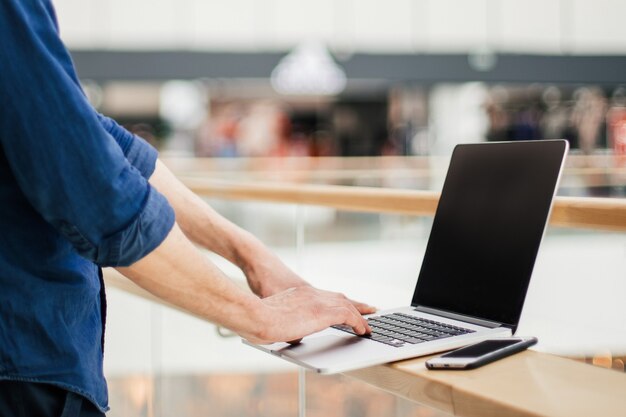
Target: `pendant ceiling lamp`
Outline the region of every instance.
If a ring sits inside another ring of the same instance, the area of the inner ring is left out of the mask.
[[[346,85],[346,76],[344,71],[333,59],[326,47],[320,43],[313,42],[301,44],[281,60],[271,74],[271,82],[274,89],[281,94],[290,95],[336,95],[343,91]]]

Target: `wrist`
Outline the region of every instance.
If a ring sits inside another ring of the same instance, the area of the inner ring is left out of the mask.
[[[235,259],[235,263],[243,272],[247,279],[249,285],[254,293],[263,297],[273,294],[276,290],[271,288],[272,284],[280,273],[282,263],[277,256],[253,236],[249,234],[250,238],[236,245]]]
[[[255,236],[246,231],[242,231],[235,241],[231,241],[231,248],[233,255],[233,263],[239,267],[244,273],[252,272],[259,263],[268,255],[269,251]]]
[[[267,305],[264,304],[260,298],[254,296],[255,300],[248,305],[248,311],[249,317],[253,317],[253,320],[249,320],[250,328],[240,333],[242,337],[251,342],[260,344],[271,343],[272,341],[270,333],[271,329],[271,312]]]
[[[271,251],[261,242],[252,235],[245,233],[242,238],[234,248],[236,248],[235,257],[235,264],[241,268],[247,278],[248,284],[254,293],[263,298],[270,296],[283,291],[289,288],[304,286],[309,284],[295,273],[279,259],[279,257]]]

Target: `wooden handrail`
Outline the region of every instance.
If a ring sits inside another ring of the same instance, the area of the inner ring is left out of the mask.
[[[251,183],[222,181],[193,177],[181,177],[182,181],[192,190],[201,196],[240,200],[251,200],[298,204],[326,206],[344,210],[430,216],[434,215],[439,197],[438,192],[363,187],[320,185],[308,185],[284,183]],[[626,199],[561,197],[556,197],[550,222],[552,226],[594,229],[626,232]]]

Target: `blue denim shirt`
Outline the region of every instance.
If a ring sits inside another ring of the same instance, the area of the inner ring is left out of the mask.
[[[139,260],[159,245],[174,225],[174,212],[165,198],[149,185],[147,180],[155,168],[156,151],[145,142],[94,110],[87,101],[81,89],[68,52],[60,40],[53,7],[49,0],[0,0],[0,379],[8,379],[52,383],[83,395],[104,411],[108,408],[106,383],[103,374],[104,290],[99,275],[101,266],[125,266]]]

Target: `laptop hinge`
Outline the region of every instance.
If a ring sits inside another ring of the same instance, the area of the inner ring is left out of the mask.
[[[416,306],[413,308],[417,311],[440,316],[473,324],[489,328],[507,327],[501,323],[496,322],[472,317],[440,310],[433,308],[421,306]]]

